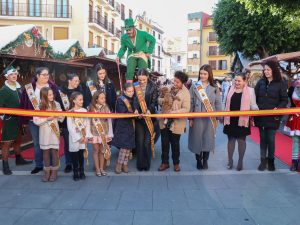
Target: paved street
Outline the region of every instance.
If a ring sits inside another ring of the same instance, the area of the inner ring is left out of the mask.
[[[266,172],[258,172],[256,168],[259,162],[259,146],[248,139],[244,168],[243,172],[229,171],[226,168],[227,159],[226,154],[226,137],[219,129],[216,151],[209,160],[209,171],[196,171],[194,155],[187,150],[187,135],[183,136],[181,141],[182,151],[181,158],[182,172],[178,173],[173,172],[172,168],[165,172],[158,172],[157,169],[160,163],[160,143],[157,143],[156,156],[150,172],[137,172],[135,168],[135,160],[130,162],[131,173],[127,175],[115,175],[111,166],[108,171],[109,177],[95,177],[92,171],[92,159],[90,158],[90,165],[86,167],[88,176],[86,181],[73,182],[70,174],[61,173],[56,183],[41,183],[41,174],[32,176],[28,174],[32,166],[20,167],[11,166],[14,171],[14,176],[0,176],[0,224],[7,225],[13,224],[24,225],[72,224],[87,225],[94,224],[115,225],[155,225],[241,225],[277,225],[300,224],[298,220],[298,214],[300,203],[300,182],[299,175],[289,172],[288,168],[280,162],[276,162],[278,170],[274,173]],[[112,165],[115,161],[117,152],[114,150]],[[14,165],[13,160],[9,164]]]

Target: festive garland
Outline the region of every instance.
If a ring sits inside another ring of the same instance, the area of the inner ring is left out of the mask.
[[[17,37],[17,39],[11,42],[1,49],[1,53],[7,54],[11,54],[16,47],[22,44],[27,42],[27,43],[32,41],[33,44],[37,44],[37,45],[45,50],[47,56],[53,56],[53,50],[51,46],[49,44],[47,40],[43,38],[36,27],[33,27],[33,28],[25,32]]]
[[[84,58],[86,56],[85,53],[81,47],[79,41],[77,41],[77,42],[73,44],[65,54],[61,53],[62,52],[54,53],[54,58],[59,59],[69,59],[80,58]]]

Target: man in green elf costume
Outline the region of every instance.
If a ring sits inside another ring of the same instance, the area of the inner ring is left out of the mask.
[[[9,150],[12,145],[16,155],[16,165],[23,165],[28,164],[33,162],[24,160],[20,154],[21,136],[21,126],[19,122],[19,117],[12,115],[4,115],[0,117],[2,117],[3,121],[2,138],[1,143],[2,141],[2,152],[3,174],[6,175],[11,175],[12,173],[9,167],[8,160],[9,154]],[[19,97],[21,85],[17,82],[18,72],[14,67],[9,67],[4,71],[4,75],[6,79],[5,83],[0,90],[0,107],[11,108],[20,108],[20,99]]]
[[[122,58],[126,51],[128,51],[127,56],[127,67],[126,80],[128,83],[132,83],[133,78],[136,67],[145,69],[150,67],[150,56],[153,52],[155,45],[156,41],[155,37],[154,37],[147,32],[139,30],[135,28],[133,18],[129,18],[125,20],[125,26],[126,34],[122,35],[121,40],[121,46],[116,59],[117,64],[119,64],[121,58]]]

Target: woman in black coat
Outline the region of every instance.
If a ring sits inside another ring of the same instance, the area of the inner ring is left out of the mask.
[[[259,80],[255,88],[255,91],[257,104],[260,110],[273,109],[282,108],[286,108],[288,103],[287,82],[283,80],[279,68],[278,63],[273,61],[269,61],[265,63],[263,73],[263,78]],[[268,165],[268,171],[275,171],[274,159],[275,145],[275,137],[276,131],[279,127],[281,118],[280,116],[263,116],[261,117],[255,117],[255,126],[259,127],[260,137],[260,148],[261,162],[257,170],[264,171]]]
[[[97,81],[92,84],[97,88],[95,89],[102,91],[106,93],[106,99],[107,105],[108,105],[111,112],[115,112],[116,96],[116,92],[114,84],[109,78],[107,74],[107,71],[101,63],[100,63],[96,65]],[[87,100],[85,104],[83,105],[87,106],[90,104],[92,97],[92,95],[90,91],[88,85],[86,88],[86,96]]]
[[[151,142],[150,133],[144,119],[140,118],[135,121],[135,125],[136,133],[135,138],[136,142],[136,146],[137,168],[140,171],[144,170],[147,171],[150,169],[151,159]],[[150,80],[148,71],[145,69],[139,69],[137,73],[138,82],[143,91],[143,93],[147,107],[147,112],[150,114],[156,114],[156,108],[158,96],[158,91],[155,83]],[[135,108],[140,115],[142,112],[136,95],[134,100]],[[155,124],[155,120],[153,118],[153,124]]]

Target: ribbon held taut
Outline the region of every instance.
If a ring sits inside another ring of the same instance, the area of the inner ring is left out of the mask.
[[[141,108],[143,114],[146,114],[147,112],[147,107],[146,103],[141,86],[140,86],[139,82],[136,82],[133,84],[135,89],[139,104]],[[152,157],[155,158],[155,152],[154,147],[155,135],[154,126],[151,118],[149,117],[144,117],[145,121],[149,131],[150,135],[151,149],[152,153]]]

